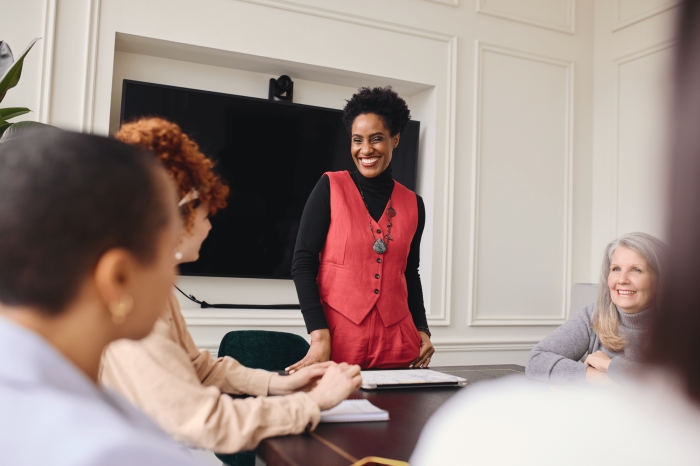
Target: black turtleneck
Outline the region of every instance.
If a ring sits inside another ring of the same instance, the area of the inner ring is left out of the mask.
[[[309,333],[315,330],[328,328],[320,298],[317,282],[319,267],[319,255],[323,249],[331,221],[330,182],[328,176],[324,175],[319,181],[310,195],[304,209],[296,242],[291,272],[294,281],[306,326]],[[408,306],[416,328],[428,329],[420,278],[418,270],[420,259],[420,243],[425,223],[425,208],[422,198],[416,194],[418,211],[418,225],[410,247],[405,274],[408,292]],[[356,170],[351,176],[356,185],[363,193],[370,214],[375,221],[379,220],[383,214],[394,187],[391,163],[384,172],[374,178],[366,178]]]

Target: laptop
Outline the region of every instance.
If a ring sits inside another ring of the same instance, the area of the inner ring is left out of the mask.
[[[362,381],[361,388],[366,390],[404,388],[423,388],[434,387],[457,386],[459,387],[467,385],[467,379],[427,369],[410,369],[406,370],[379,370],[361,371]]]

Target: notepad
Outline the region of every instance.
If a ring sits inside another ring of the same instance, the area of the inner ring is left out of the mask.
[[[361,399],[355,400],[347,400],[343,401],[338,405],[330,410],[322,411],[320,422],[325,423],[356,422],[381,421],[389,421],[389,412],[381,409],[375,406],[367,400]]]
[[[361,388],[371,390],[371,389],[394,388],[414,388],[429,387],[452,386],[463,386],[467,384],[467,380],[463,378],[427,369],[412,369],[408,370],[374,370],[361,372],[362,380]]]

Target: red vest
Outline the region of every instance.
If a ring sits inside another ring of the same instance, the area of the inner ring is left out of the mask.
[[[360,194],[348,171],[326,173],[330,180],[331,220],[326,242],[322,252],[318,278],[319,291],[322,300],[353,322],[359,325],[376,305],[385,327],[397,323],[409,313],[407,298],[407,287],[404,274],[411,243],[419,221],[416,194],[395,181],[391,198],[396,215],[392,220],[391,234],[393,241],[389,240],[385,254],[378,254],[373,249],[374,240],[369,228],[370,222],[376,239],[385,236],[389,219],[385,209],[383,215],[378,223],[371,219]]]

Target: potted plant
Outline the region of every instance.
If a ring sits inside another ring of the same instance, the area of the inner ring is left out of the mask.
[[[15,61],[11,50],[9,46],[6,42],[0,40],[0,101],[1,103],[10,88],[15,87],[19,81],[25,57],[39,38],[35,38]],[[38,127],[45,127],[50,125],[27,121],[12,123],[7,120],[29,113],[31,109],[20,107],[11,107],[9,108],[0,108],[0,142],[9,139],[20,136],[28,130]]]

